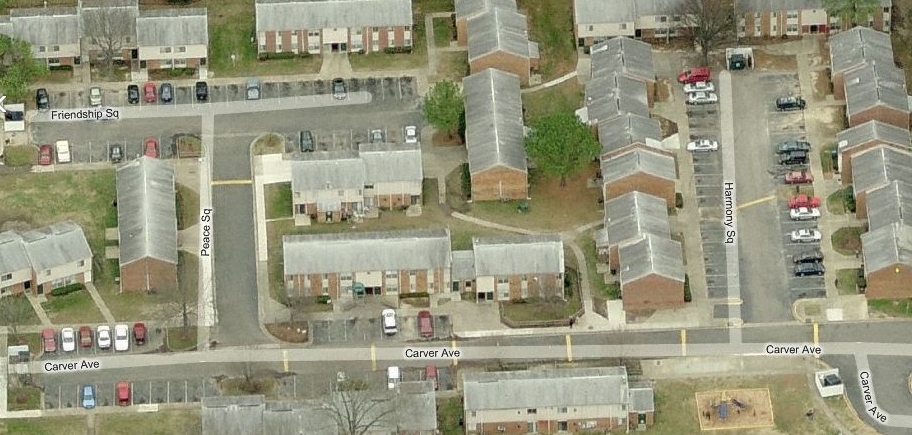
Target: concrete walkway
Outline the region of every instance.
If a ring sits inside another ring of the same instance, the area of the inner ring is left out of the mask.
[[[95,304],[104,317],[107,323],[115,323],[115,319],[102,297],[101,297],[93,283],[90,282],[85,284],[85,288],[89,293],[93,300]]]
[[[551,87],[555,86],[574,78],[578,77],[578,72],[575,70],[562,76],[542,84],[532,87],[521,90],[522,94],[534,92]]]
[[[41,322],[43,326],[53,326],[53,325],[42,306],[37,297],[30,292],[24,292],[29,302],[32,306],[36,314]]]

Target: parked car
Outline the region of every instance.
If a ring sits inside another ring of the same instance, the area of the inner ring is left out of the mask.
[[[809,157],[806,152],[798,151],[795,151],[779,155],[779,159],[778,161],[780,165],[801,165],[809,163]]]
[[[112,144],[109,149],[109,157],[112,163],[120,163],[123,159],[123,146],[120,144]]]
[[[260,92],[260,83],[259,79],[255,77],[247,78],[246,89],[246,100],[259,100],[261,97]]]
[[[782,154],[799,151],[802,152],[811,152],[811,145],[808,141],[794,140],[787,140],[777,144],[777,154]]]
[[[387,371],[388,385],[388,389],[394,389],[401,380],[401,374],[399,366],[390,366]]]
[[[709,67],[697,67],[693,68],[687,69],[679,73],[677,79],[680,83],[689,84],[699,82],[709,82],[711,79],[711,72]]]
[[[44,88],[39,88],[36,92],[36,105],[39,111],[44,112],[49,110],[49,98],[48,91]]]
[[[707,139],[700,139],[698,140],[689,142],[687,146],[687,150],[692,152],[709,151],[718,151],[718,142],[713,140]]]
[[[435,365],[431,364],[426,367],[424,374],[424,380],[428,380],[432,381],[433,386],[435,390],[439,390],[438,375],[437,369]]]
[[[794,276],[821,276],[825,274],[825,270],[824,266],[820,263],[816,262],[810,262],[808,263],[801,263],[796,265],[794,271]]]
[[[130,84],[127,88],[127,98],[129,104],[138,104],[140,100],[140,93],[138,85]]]
[[[776,107],[777,111],[784,111],[803,110],[806,105],[806,101],[802,97],[798,96],[785,96],[779,97],[776,101]]]
[[[144,141],[143,148],[143,154],[148,157],[157,158],[159,157],[159,149],[158,142],[156,138],[148,138]]]
[[[46,328],[42,330],[43,352],[47,353],[57,352],[56,335],[56,331],[52,328]]]
[[[78,331],[79,338],[81,347],[88,348],[92,347],[93,343],[91,327],[87,326],[81,326]]]
[[[143,322],[138,322],[133,324],[133,337],[136,345],[143,345],[146,343],[146,339],[147,329]]]
[[[198,81],[195,85],[195,92],[196,98],[198,102],[204,102],[208,100],[208,86],[207,82],[203,81]]]
[[[94,107],[102,105],[102,92],[99,86],[92,86],[89,90],[89,104]]]
[[[53,149],[51,145],[47,144],[44,144],[39,147],[39,154],[38,161],[39,165],[43,165],[44,166],[53,164]]]
[[[114,328],[114,347],[115,351],[125,351],[129,350],[130,339],[129,336],[129,327],[125,324],[117,324]]]
[[[383,130],[379,129],[373,129],[369,131],[369,143],[381,143],[385,142],[385,136]]]
[[[112,343],[111,332],[110,326],[104,325],[99,325],[96,330],[96,338],[97,344],[99,349],[109,349]]]
[[[810,171],[803,170],[801,171],[790,171],[784,175],[784,180],[786,184],[803,184],[812,183],[814,178]]]
[[[797,264],[804,263],[818,263],[823,261],[824,257],[823,253],[819,250],[812,250],[808,251],[805,251],[795,255],[792,257],[793,263]]]
[[[812,197],[808,195],[804,194],[800,194],[789,198],[788,203],[788,207],[792,209],[804,207],[812,208],[816,208],[820,207],[821,203],[821,199],[818,197]]]
[[[405,144],[417,143],[419,142],[418,137],[418,128],[415,126],[405,126]]]
[[[685,93],[705,92],[714,92],[715,88],[712,82],[704,81],[698,81],[700,82],[689,83],[685,84],[683,88]]]
[[[172,103],[174,98],[172,85],[169,83],[162,83],[160,87],[160,98],[163,103]]]
[[[70,149],[68,141],[57,141],[55,144],[57,159],[57,163],[71,163],[71,156]]]
[[[718,97],[715,93],[709,92],[697,92],[693,93],[687,94],[687,104],[696,105],[710,104],[714,104],[718,102]]]
[[[75,330],[71,327],[66,327],[61,329],[61,347],[64,352],[71,352],[75,351],[76,347]]]
[[[155,103],[157,100],[157,94],[156,85],[152,82],[146,82],[143,86],[143,96],[145,103]]]
[[[790,238],[791,242],[796,243],[812,243],[819,242],[822,237],[820,231],[810,228],[802,229],[793,230],[790,234]]]
[[[815,220],[820,218],[821,214],[818,208],[813,208],[802,207],[798,208],[790,209],[790,219],[798,221],[807,220]]]
[[[334,78],[332,81],[332,90],[334,99],[339,100],[344,100],[347,96],[347,92],[345,83],[342,78]]]
[[[125,381],[120,381],[116,384],[115,391],[116,398],[118,406],[129,406],[131,403],[131,389],[130,384]]]
[[[381,316],[382,326],[383,330],[386,335],[395,335],[398,331],[395,311],[392,309],[385,309],[381,311]]]
[[[86,409],[93,409],[95,406],[95,396],[94,387],[91,385],[85,385],[82,390],[82,407]]]
[[[417,320],[419,333],[422,338],[432,338],[434,335],[434,331],[433,318],[431,314],[428,310],[422,310],[418,312]]]
[[[315,149],[315,142],[311,131],[306,130],[299,133],[299,143],[301,152],[313,152]]]

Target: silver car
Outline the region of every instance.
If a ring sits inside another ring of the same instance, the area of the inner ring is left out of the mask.
[[[90,105],[94,107],[102,105],[102,92],[99,86],[94,86],[89,89],[89,101]]]

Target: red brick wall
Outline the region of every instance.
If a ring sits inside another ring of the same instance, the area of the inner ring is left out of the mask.
[[[529,84],[530,76],[530,62],[528,57],[522,57],[502,52],[496,52],[470,61],[470,75],[489,68],[494,68],[517,75],[520,79],[521,84],[525,86]]]
[[[157,291],[173,291],[177,289],[177,266],[154,258],[144,258],[121,267],[121,288],[125,291],[147,291],[153,289]]]
[[[866,194],[865,192],[854,192],[856,204],[856,219],[867,219]]]
[[[398,194],[394,195],[380,195],[376,196],[376,204],[382,209],[393,209],[398,208],[404,206],[409,206],[411,203],[411,195],[407,194]]]
[[[8,286],[9,287],[6,292],[5,295],[12,295],[19,294],[23,293],[25,289],[24,284],[26,283],[19,283],[14,285]]]
[[[869,299],[903,299],[912,297],[912,287],[908,284],[912,278],[912,268],[907,265],[898,265],[885,268],[881,270],[867,274],[867,287],[865,295]]]
[[[877,120],[905,129],[909,129],[909,113],[894,109],[881,106],[876,106],[864,111],[848,116],[849,126],[852,127],[862,124],[871,120]]]
[[[463,18],[456,21],[457,41],[458,45],[463,47],[467,46],[467,40],[468,36],[467,29],[467,20]]]
[[[651,275],[626,284],[621,288],[623,305],[625,310],[639,310],[663,308],[678,307],[684,305],[684,286],[682,281],[677,281],[656,275]]]
[[[617,419],[605,418],[599,418],[595,419],[566,419],[568,431],[558,431],[558,420],[541,420],[537,421],[537,433],[549,435],[559,433],[600,433],[618,428],[615,423]],[[474,428],[466,428],[468,434],[472,435],[493,434],[524,435],[528,434],[527,429],[527,423],[524,419],[523,421],[486,423]],[[588,428],[584,430],[579,429],[581,425],[586,424],[594,420],[597,426]],[[523,413],[526,411],[519,411]],[[504,429],[502,432],[500,428]]]
[[[638,412],[631,412],[628,415],[628,419],[629,427],[632,431],[638,428]],[[646,426],[651,427],[654,423],[654,413],[652,412],[645,413],[646,417]]]
[[[502,167],[496,167],[485,171],[471,175],[472,193],[472,201],[500,200],[502,196],[509,199],[526,199],[528,196],[528,184],[527,173]]]
[[[853,183],[852,162],[852,158],[862,152],[881,144],[899,150],[906,150],[905,148],[893,146],[893,145],[877,141],[870,141],[851,149],[851,150],[842,152],[842,166],[840,167],[842,182],[843,186],[847,186]]]
[[[637,191],[645,193],[665,199],[669,207],[675,207],[675,182],[643,173],[637,173],[620,180],[605,185],[605,201],[613,199],[633,191]]]
[[[601,155],[601,160],[606,160],[618,155],[637,149],[641,149],[646,150],[650,152],[661,154],[674,157],[674,155],[671,151],[663,149],[657,149],[654,147],[648,146],[644,143],[640,142],[637,142],[621,148]]]
[[[274,31],[265,31],[266,41],[266,52],[273,53],[276,51],[276,39]]]

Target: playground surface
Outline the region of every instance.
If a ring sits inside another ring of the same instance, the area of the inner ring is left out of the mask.
[[[774,426],[774,419],[770,391],[766,388],[758,388],[754,389],[741,389],[704,391],[695,393],[697,415],[701,430],[705,431],[716,430],[746,429],[770,427]]]

